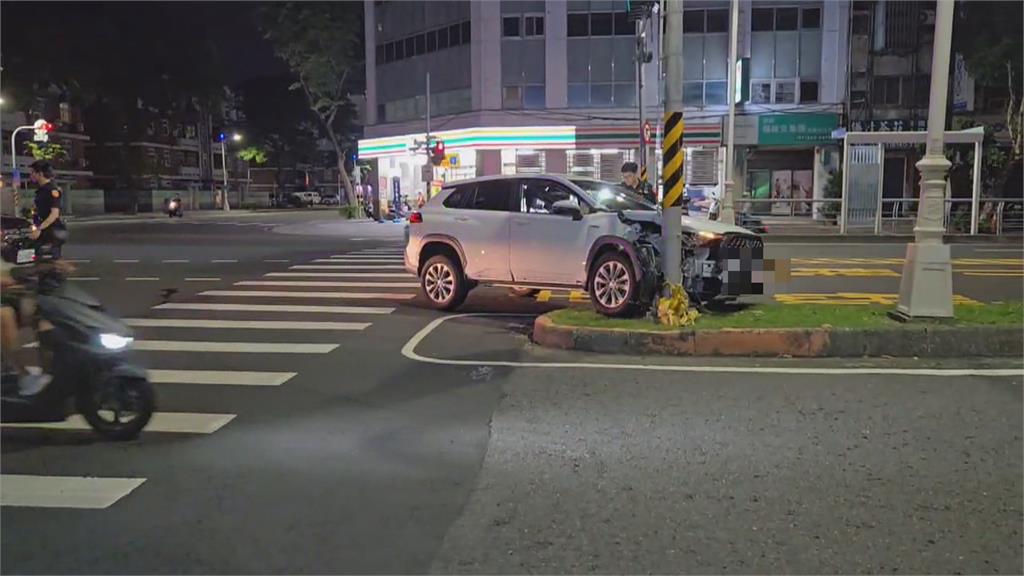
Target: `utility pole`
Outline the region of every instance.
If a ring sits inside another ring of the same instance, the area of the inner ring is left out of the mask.
[[[735,156],[735,110],[738,79],[737,75],[739,0],[732,0],[730,14],[730,36],[728,82],[728,89],[727,96],[729,100],[728,123],[728,134],[725,169],[725,178],[719,215],[719,219],[722,223],[735,224],[734,197],[735,187],[734,178]]]
[[[647,146],[643,131],[645,123],[645,112],[643,98],[643,66],[645,59],[646,49],[644,39],[644,19],[641,18],[636,21],[636,47],[635,52],[636,70],[635,79],[637,88],[636,97],[639,121],[638,125],[639,141],[639,165],[641,169],[641,174],[647,175],[647,165],[646,152]]]
[[[915,229],[915,242],[908,245],[901,281],[900,297],[895,316],[901,319],[916,317],[953,317],[950,247],[942,242],[945,231],[944,218],[945,178],[951,164],[945,157],[943,149],[954,4],[954,0],[937,0],[925,156],[916,165],[921,174],[921,196]]]
[[[228,180],[226,164],[226,150],[225,139],[221,137],[222,167],[223,171],[222,204],[222,211],[230,211],[228,203]]]
[[[682,254],[681,250],[682,232],[681,220],[684,186],[683,166],[685,153],[682,144],[683,124],[683,69],[682,46],[683,22],[683,0],[666,2],[665,54],[666,76],[666,107],[664,115],[664,138],[662,143],[664,192],[662,221],[663,235],[662,267],[665,280],[673,284],[682,284]]]

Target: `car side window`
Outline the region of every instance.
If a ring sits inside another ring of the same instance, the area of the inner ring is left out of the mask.
[[[522,187],[522,193],[520,201],[520,212],[531,214],[553,214],[553,204],[559,201],[568,200],[580,207],[582,211],[586,212],[586,207],[580,204],[579,198],[567,188],[557,182],[545,180],[534,179],[525,181]]]
[[[477,183],[475,191],[471,200],[465,208],[476,210],[499,211],[510,211],[510,187],[508,182],[503,180],[491,180]]]
[[[471,195],[472,188],[463,186],[459,187],[456,187],[452,193],[446,197],[442,205],[447,208],[463,208],[465,204],[467,196]]]

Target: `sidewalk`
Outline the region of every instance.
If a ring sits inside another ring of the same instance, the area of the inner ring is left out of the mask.
[[[217,210],[201,210],[187,211],[184,217],[194,219],[212,219],[238,217],[248,217],[269,214],[285,214],[315,212],[322,212],[326,215],[337,216],[337,207],[325,207],[323,208],[298,208],[276,209],[270,208]],[[170,218],[164,212],[144,212],[135,214],[121,213],[112,213],[83,216],[69,215],[65,216],[66,221],[76,223],[108,223],[142,221],[159,220],[166,220]]]

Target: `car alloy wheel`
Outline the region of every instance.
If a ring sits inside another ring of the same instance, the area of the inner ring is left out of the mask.
[[[440,304],[447,303],[452,297],[456,288],[456,283],[455,274],[449,265],[443,262],[435,262],[427,268],[424,278],[424,286],[427,296],[434,302]]]
[[[607,308],[612,309],[620,308],[627,300],[631,291],[631,279],[628,272],[623,264],[617,260],[608,260],[599,267],[595,274],[593,282],[593,290],[598,301]]]

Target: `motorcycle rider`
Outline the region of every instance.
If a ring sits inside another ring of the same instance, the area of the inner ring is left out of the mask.
[[[61,217],[63,198],[63,191],[53,182],[54,170],[51,164],[44,160],[37,160],[30,165],[30,179],[39,186],[35,193],[33,219],[34,227],[30,234],[31,239],[37,241],[37,246],[47,246],[49,253],[53,259],[59,259],[61,255],[61,248],[66,237],[66,227]]]
[[[30,303],[24,296],[24,289],[10,274],[12,265],[5,260],[0,259],[0,311],[0,344],[2,344],[2,355],[4,363],[17,374],[18,394],[24,396],[35,394],[41,391],[53,379],[50,375],[33,371],[23,362],[19,352],[19,330],[27,323],[23,321],[33,313]],[[52,329],[52,325],[46,324],[45,329]],[[41,322],[40,329],[45,328]]]

